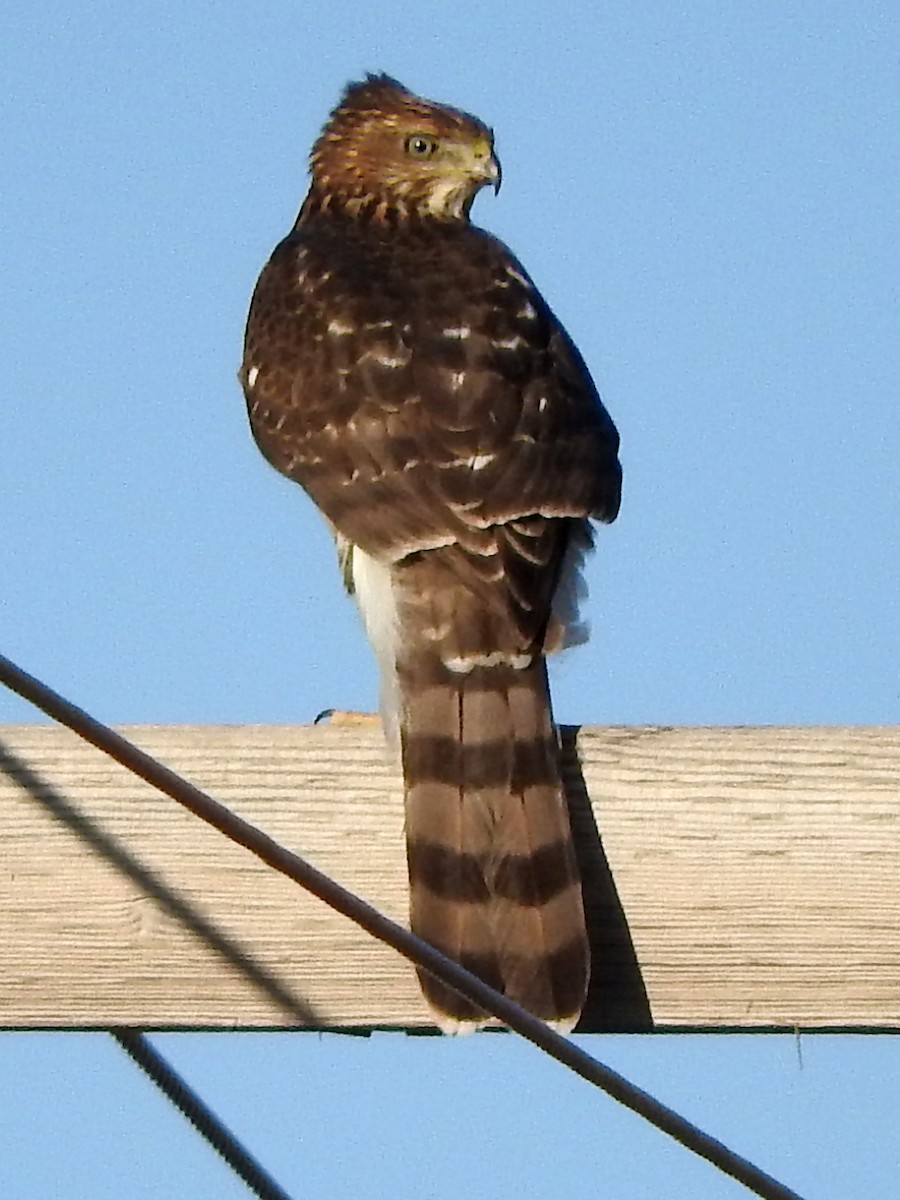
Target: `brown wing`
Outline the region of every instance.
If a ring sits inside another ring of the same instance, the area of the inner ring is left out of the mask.
[[[255,438],[271,464],[303,485],[334,526],[349,540],[376,557],[395,562],[414,552],[452,546],[460,572],[474,584],[495,566],[487,561],[499,551],[507,571],[514,610],[532,589],[537,610],[549,605],[546,564],[559,560],[565,526],[527,520],[533,516],[614,519],[619,503],[618,435],[576,350],[508,249],[482,231],[469,226],[445,228],[439,238],[419,228],[377,231],[334,218],[311,221],[279,245],[260,278],[251,306],[241,375]]]

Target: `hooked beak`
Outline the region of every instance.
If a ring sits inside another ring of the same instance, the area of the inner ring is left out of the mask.
[[[492,186],[496,194],[500,189],[502,178],[502,171],[500,163],[493,150],[492,141],[485,137],[476,142],[474,148],[474,164],[477,168],[477,176],[479,180],[479,186],[488,185]]]
[[[492,185],[496,196],[499,192],[502,181],[502,168],[499,160],[496,155],[492,154],[489,161],[490,174],[488,180]]]

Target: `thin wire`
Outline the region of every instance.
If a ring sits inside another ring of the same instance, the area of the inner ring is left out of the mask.
[[[290,1195],[282,1189],[261,1165],[241,1144],[229,1129],[189,1086],[153,1046],[141,1031],[121,1028],[109,1030],[110,1034],[164,1094],[180,1111],[214,1150],[232,1169],[260,1200],[291,1200]]]
[[[596,1059],[460,966],[313,867],[100,722],[0,655],[0,681],[62,724],[247,849],[264,862],[297,883],[485,1011],[493,1015],[555,1059],[748,1188],[763,1200],[803,1200],[794,1192]]]

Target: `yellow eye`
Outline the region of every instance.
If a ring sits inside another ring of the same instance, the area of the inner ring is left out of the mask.
[[[413,157],[422,158],[426,158],[431,156],[437,151],[439,144],[437,140],[429,136],[422,134],[413,134],[406,139],[405,146],[406,153]]]

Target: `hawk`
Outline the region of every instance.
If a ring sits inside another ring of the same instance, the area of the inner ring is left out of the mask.
[[[383,706],[400,736],[412,930],[540,1018],[567,1032],[576,1024],[587,992],[589,958],[581,893],[548,690],[545,655],[586,637],[578,616],[582,557],[591,544],[590,518],[612,522],[621,502],[618,436],[579,353],[520,263],[501,241],[469,222],[471,204],[481,187],[501,185],[492,131],[473,115],[419,98],[383,74],[349,85],[311,151],[311,184],[295,224],[262,271],[251,302],[240,375],[255,441],[272,466],[304,487],[333,528],[347,585],[354,594],[383,676]],[[487,1015],[421,970],[420,983],[438,1026],[459,1033],[483,1024]]]

